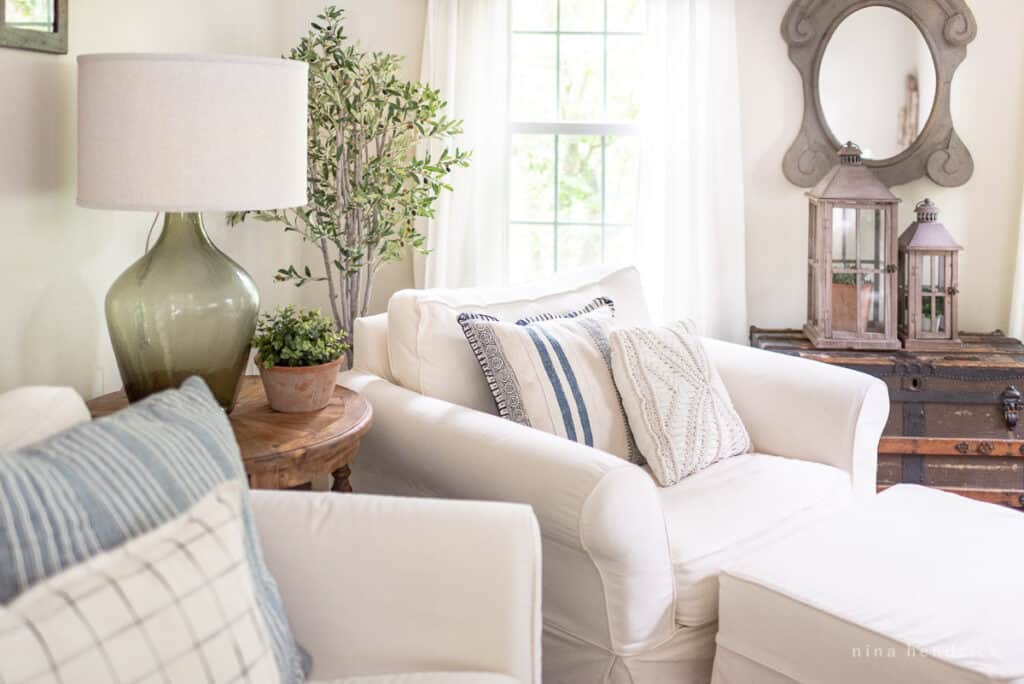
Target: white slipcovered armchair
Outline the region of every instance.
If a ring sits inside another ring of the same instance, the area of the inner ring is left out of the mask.
[[[704,683],[710,679],[717,619],[717,575],[731,560],[817,520],[854,498],[874,494],[877,443],[888,413],[887,387],[876,379],[844,369],[711,340],[705,343],[751,436],[756,452],[723,461],[671,487],[659,488],[647,471],[607,453],[498,418],[487,386],[455,320],[460,311],[487,311],[504,319],[575,309],[599,295],[615,301],[617,319],[626,324],[649,323],[638,273],[633,268],[610,272],[584,273],[516,290],[432,290],[399,292],[392,297],[387,313],[356,321],[354,369],[342,375],[342,383],[364,394],[374,407],[375,426],[363,441],[352,478],[358,491],[530,503],[540,523],[543,550],[544,622],[543,657],[545,683],[655,682]]]
[[[342,684],[540,684],[541,582],[539,537],[536,520],[527,506],[328,493],[253,491],[252,504],[266,564],[276,580],[294,636],[313,657],[312,680]],[[73,389],[58,387],[22,387],[0,395],[0,451],[15,449],[90,419],[85,403]]]

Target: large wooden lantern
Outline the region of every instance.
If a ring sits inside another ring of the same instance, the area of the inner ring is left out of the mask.
[[[896,209],[899,199],[861,162],[861,149],[849,142],[839,150],[840,162],[809,193],[809,238],[808,317],[804,330],[815,347],[826,349],[895,349],[900,347],[896,322]]]
[[[915,205],[916,221],[909,226],[899,238],[899,336],[907,350],[926,351],[941,351],[960,348],[962,344],[958,334],[958,253],[962,248],[938,220],[938,208],[929,198]]]

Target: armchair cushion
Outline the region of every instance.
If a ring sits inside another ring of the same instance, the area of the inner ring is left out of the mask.
[[[315,682],[310,684],[521,684],[519,680],[507,675],[478,672],[422,672],[412,673],[360,676],[350,677],[336,680]]]
[[[393,295],[388,304],[388,349],[391,371],[397,384],[419,393],[492,414],[496,413],[494,401],[457,321],[460,313],[485,313],[502,320],[515,320],[549,312],[574,310],[603,295],[615,301],[617,322],[627,325],[644,325],[649,321],[639,273],[632,267],[617,270],[587,270],[561,276],[550,281],[532,286],[501,289],[455,289],[403,290]]]
[[[718,599],[718,575],[728,564],[807,526],[832,511],[847,504],[852,498],[849,475],[845,472],[827,465],[755,453],[736,456],[719,462],[671,487],[658,488],[664,513],[674,574],[676,623],[695,627],[717,619]]]

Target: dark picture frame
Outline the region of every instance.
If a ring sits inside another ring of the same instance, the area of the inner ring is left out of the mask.
[[[54,31],[41,31],[15,27],[7,24],[5,17],[6,0],[0,0],[0,47],[29,50],[57,54],[68,54],[68,0],[51,0],[54,4]]]

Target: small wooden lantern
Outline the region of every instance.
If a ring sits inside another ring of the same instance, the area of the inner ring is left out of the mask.
[[[839,151],[840,162],[809,193],[809,237],[808,318],[804,331],[815,347],[825,349],[898,349],[896,317],[896,208],[900,200],[862,163],[860,147],[848,141]]]
[[[900,285],[899,290],[899,336],[907,350],[924,351],[941,351],[960,348],[962,344],[958,334],[958,255],[962,248],[938,219],[938,207],[927,197],[915,206],[917,220],[909,226],[899,238]]]

